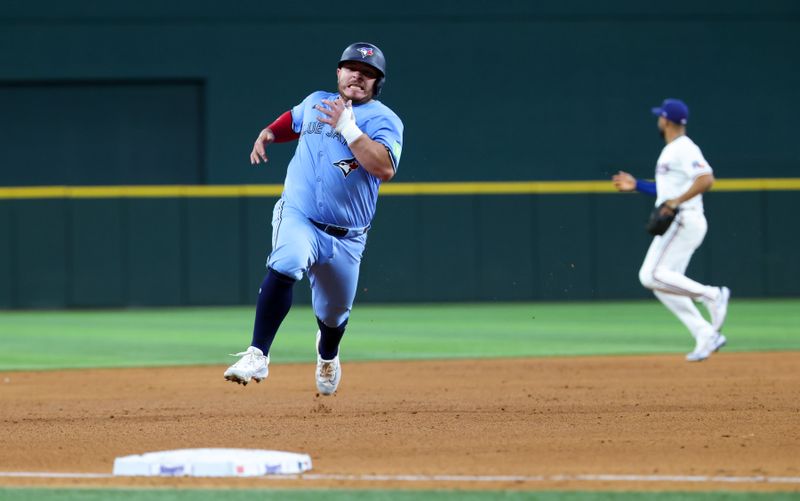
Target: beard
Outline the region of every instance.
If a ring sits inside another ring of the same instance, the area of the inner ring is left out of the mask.
[[[664,129],[659,128],[658,131],[660,137],[664,140],[666,139],[665,137],[665,133]]]
[[[359,98],[353,97],[346,98],[351,100],[353,104],[363,104],[368,102],[373,99],[372,98],[372,93],[367,93],[367,95],[363,97]]]
[[[345,83],[340,83],[338,86],[339,93],[342,98],[352,100],[353,104],[363,104],[368,102],[374,98],[374,88],[368,89],[364,88],[364,92],[365,96],[357,98],[350,93],[347,88],[349,84]]]

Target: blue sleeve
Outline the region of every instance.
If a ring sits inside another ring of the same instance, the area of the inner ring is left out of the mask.
[[[657,196],[656,184],[654,181],[638,180],[637,178],[636,185],[636,191],[649,195],[654,197]]]

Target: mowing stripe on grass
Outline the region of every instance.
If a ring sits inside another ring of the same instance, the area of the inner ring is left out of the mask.
[[[689,352],[695,344],[686,328],[655,299],[623,302],[431,304],[359,305],[353,312],[343,344],[348,361],[394,360],[675,353]],[[254,310],[250,307],[216,307],[81,311],[0,311],[0,371],[41,369],[202,365],[229,365],[233,359],[226,354],[241,351],[250,343]],[[725,329],[729,342],[724,351],[746,352],[800,350],[800,299],[748,300],[736,299],[731,303]],[[285,320],[271,350],[273,363],[294,362],[314,362],[314,334],[318,328],[310,307],[297,304]]]

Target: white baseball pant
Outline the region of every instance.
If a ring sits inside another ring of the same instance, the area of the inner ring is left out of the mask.
[[[703,211],[693,210],[685,210],[679,212],[672,224],[664,235],[655,237],[650,246],[639,273],[639,277],[643,286],[652,290],[657,298],[678,317],[696,339],[713,334],[713,326],[703,318],[694,301],[712,301],[717,298],[718,288],[696,282],[684,275],[694,252],[701,244],[707,231],[707,224]]]

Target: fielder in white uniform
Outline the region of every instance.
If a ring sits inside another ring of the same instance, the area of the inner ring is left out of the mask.
[[[656,196],[656,207],[665,204],[664,211],[678,211],[675,219],[665,234],[653,239],[639,273],[642,286],[652,290],[657,298],[684,323],[696,341],[695,349],[686,355],[687,361],[703,361],[726,344],[727,339],[720,332],[725,320],[730,292],[729,288],[704,285],[685,276],[685,271],[695,250],[701,245],[707,230],[707,223],[704,215],[702,194],[710,189],[714,181],[713,171],[699,148],[685,133],[688,120],[688,107],[679,99],[666,99],[661,106],[651,109],[658,118],[658,128],[666,144],[657,161],[655,183],[636,179],[630,174],[621,170],[612,179],[615,187],[622,192],[637,191]],[[711,321],[706,321],[693,301],[702,302],[708,309]]]

